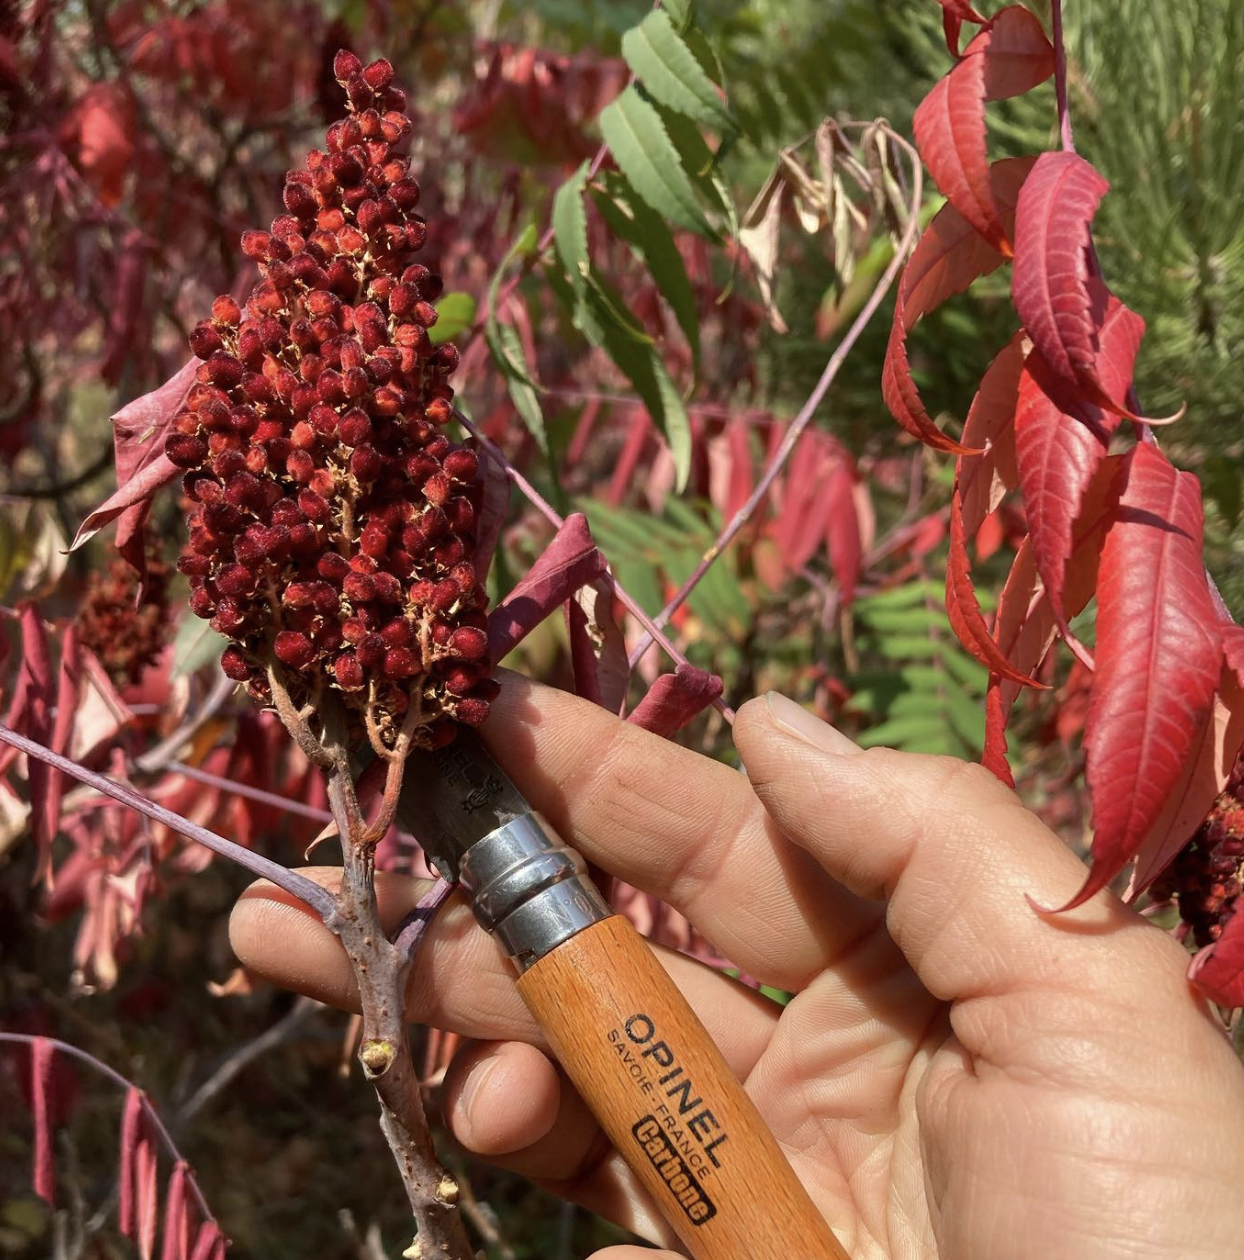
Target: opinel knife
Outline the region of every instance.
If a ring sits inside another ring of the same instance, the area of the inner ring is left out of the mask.
[[[630,921],[612,911],[588,876],[583,858],[561,841],[516,789],[472,732],[462,729],[451,746],[434,753],[414,753],[409,762],[398,814],[442,876],[461,885],[480,924],[493,935],[518,972],[517,989],[545,1033],[558,1060],[617,1149],[695,1260],[849,1260],[709,1035]]]

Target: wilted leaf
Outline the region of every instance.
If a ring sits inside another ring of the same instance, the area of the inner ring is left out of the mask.
[[[589,698],[612,713],[619,713],[625,700],[630,673],[626,641],[613,613],[614,593],[603,581],[597,580],[583,585],[565,605],[572,663],[577,694]]]
[[[112,417],[118,490],[82,521],[69,550],[76,550],[113,519],[123,517],[118,528],[117,547],[136,570],[143,573],[145,552],[140,534],[154,493],[182,472],[164,455],[164,440],[194,381],[200,360],[192,358],[172,377],[156,390],[129,403]]]
[[[43,502],[0,495],[0,600],[12,604],[42,599],[56,586],[67,564],[66,540],[51,510]]]
[[[780,234],[780,226],[785,184],[778,167],[771,174],[742,218],[738,236],[739,242],[751,258],[756,269],[757,281],[771,325],[779,334],[789,331],[776,305],[774,290],[774,279]]]

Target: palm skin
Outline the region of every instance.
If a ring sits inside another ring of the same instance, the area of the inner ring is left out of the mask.
[[[734,734],[748,777],[626,725],[584,701],[510,677],[483,734],[535,806],[589,859],[679,908],[740,969],[797,996],[783,1009],[706,966],[667,950],[660,955],[738,1074],[853,1260],[1090,1260],[1237,1255],[1244,1232],[1244,1075],[1211,1011],[1187,987],[1183,950],[1107,893],[1064,915],[1041,915],[1024,900],[1057,907],[1078,888],[1085,870],[1056,837],[978,766],[881,750],[865,752],[779,696],[749,703],[739,713]],[[669,1246],[671,1239],[577,1097],[550,1061],[495,946],[474,924],[465,906],[451,904],[422,947],[409,994],[410,1016],[473,1037],[448,1071],[444,1098],[450,1125],[464,1145]],[[345,1007],[353,1002],[349,968],[333,936],[262,883],[240,900],[230,928],[241,961],[279,982]],[[379,886],[384,913],[397,923],[419,894],[411,880],[386,878]],[[595,1260],[653,1258],[653,1251],[620,1246]]]

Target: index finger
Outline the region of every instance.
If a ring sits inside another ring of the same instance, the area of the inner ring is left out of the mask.
[[[879,909],[843,889],[806,850],[787,841],[766,812],[745,777],[725,765],[624,722],[590,702],[503,671],[503,688],[482,731],[486,744],[538,811],[582,854],[611,873],[675,906],[731,962],[768,984],[797,991],[879,919]]]

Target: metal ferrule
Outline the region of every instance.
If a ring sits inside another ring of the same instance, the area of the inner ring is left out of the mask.
[[[587,873],[583,858],[545,829],[537,815],[530,813],[521,816],[485,835],[465,852],[460,863],[460,880],[481,925],[498,939],[521,973],[574,934],[613,914]]]

